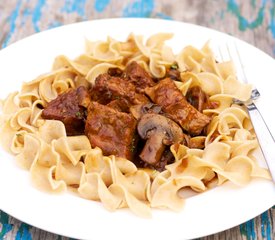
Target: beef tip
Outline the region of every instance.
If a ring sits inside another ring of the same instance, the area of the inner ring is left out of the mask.
[[[137,62],[133,61],[127,66],[125,70],[125,74],[129,81],[136,86],[136,91],[140,93],[144,93],[144,89],[147,87],[151,87],[155,85],[155,83],[151,77]]]
[[[205,109],[205,105],[208,100],[208,97],[202,90],[199,86],[197,86],[188,90],[186,96],[187,101],[194,107],[199,111],[202,112],[203,109]]]
[[[202,112],[206,107],[209,100],[209,99],[205,92],[198,86],[194,87],[193,87],[188,90],[186,96],[186,100],[195,108],[200,112]]]
[[[84,133],[84,128],[85,124],[84,121],[86,117],[86,107],[90,104],[90,100],[88,92],[86,88],[81,86],[76,89],[72,89],[60,95],[55,99],[48,103],[46,107],[42,112],[42,118],[46,119],[50,119],[59,120],[63,122],[65,126],[67,135],[69,136],[76,135],[80,135]]]
[[[180,74],[179,70],[172,68],[171,68],[167,71],[166,76],[167,77],[173,79],[171,80],[181,81]]]
[[[163,111],[169,115],[169,117],[179,124],[184,130],[193,135],[199,135],[202,131],[205,126],[210,122],[210,118],[207,116],[201,113],[195,108],[190,104],[188,103],[183,95],[170,78],[165,78],[167,79],[162,80],[155,86],[150,88],[146,88],[145,92],[151,99],[155,103],[162,106]]]
[[[107,104],[107,106],[112,108],[118,111],[128,113],[130,112],[129,107],[129,103],[126,99],[122,98],[118,99],[116,99],[111,101],[111,102]]]
[[[122,77],[123,73],[123,71],[119,68],[109,68],[107,74],[108,72],[108,75],[116,77]]]
[[[93,86],[91,92],[90,90],[92,100],[100,103],[105,105],[114,100],[118,99],[123,98],[131,105],[139,104],[144,103],[148,103],[149,101],[147,97],[143,94],[140,94],[135,91],[135,86],[131,83],[124,79],[119,77],[113,77],[105,73],[106,74],[101,74],[96,78],[95,85]]]
[[[113,98],[112,92],[108,90],[107,85],[107,83],[111,77],[109,74],[105,73],[106,74],[101,74],[96,78],[94,86],[91,87],[89,93],[90,91],[91,100],[94,101],[98,102],[105,105],[112,101],[114,97]]]
[[[82,86],[81,86],[76,89],[76,93],[78,102],[79,105],[83,107],[88,108],[89,105],[91,101],[90,97],[89,92],[86,87]]]
[[[199,111],[201,112],[205,109],[210,109],[218,107],[219,103],[214,101],[212,102],[210,101],[208,96],[199,86],[195,86],[188,90],[186,96],[187,101]]]
[[[96,102],[91,102],[88,109],[88,114],[85,127],[85,133],[89,139],[92,147],[98,147],[102,149],[104,155],[113,155],[125,158],[129,160],[132,160],[135,147],[136,147],[135,137],[136,131],[136,120],[129,114],[120,112],[114,109]]]

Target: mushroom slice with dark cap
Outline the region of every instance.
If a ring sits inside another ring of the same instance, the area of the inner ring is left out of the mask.
[[[153,165],[157,164],[160,160],[163,153],[165,149],[165,145],[167,146],[179,142],[183,140],[184,135],[180,126],[172,120],[161,115],[153,113],[148,113],[143,115],[138,123],[137,129],[139,134],[142,139],[147,140],[143,149],[139,156],[143,161],[149,163],[147,164]]]
[[[130,108],[130,113],[133,115],[136,120],[140,119],[141,117],[142,116],[147,113],[163,114],[161,106],[158,105],[150,102],[151,103],[144,104],[132,105]]]

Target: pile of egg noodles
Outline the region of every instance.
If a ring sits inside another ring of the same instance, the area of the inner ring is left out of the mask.
[[[57,56],[53,64],[52,71],[22,85],[21,91],[12,93],[2,102],[1,131],[2,146],[14,155],[18,164],[29,171],[34,184],[39,188],[47,191],[58,192],[64,191],[68,188],[74,188],[81,197],[92,200],[101,202],[105,208],[111,211],[122,208],[128,208],[138,216],[151,217],[151,208],[168,208],[178,212],[183,207],[185,199],[180,196],[179,192],[188,189],[199,193],[222,184],[226,181],[242,186],[248,183],[254,177],[270,179],[270,175],[267,169],[261,168],[252,154],[258,146],[255,134],[247,113],[243,107],[233,104],[232,99],[248,100],[251,93],[251,86],[238,82],[232,62],[216,62],[214,55],[207,42],[200,50],[192,46],[187,46],[176,55],[164,41],[171,39],[173,35],[166,33],[160,33],[151,36],[145,42],[142,36],[130,34],[125,42],[118,41],[110,37],[105,41],[86,41],[86,52],[72,60],[64,56]],[[202,112],[213,117],[207,128],[207,136],[197,136],[205,141],[205,150],[191,149],[183,145],[172,145],[171,150],[175,158],[175,163],[166,166],[166,170],[161,172],[144,169],[139,169],[129,160],[113,156],[104,156],[100,148],[91,148],[89,140],[86,136],[66,136],[65,128],[62,122],[54,120],[45,120],[41,118],[42,107],[63,92],[81,85],[93,84],[97,76],[112,67],[125,68],[125,61],[128,65],[132,61],[136,61],[156,78],[163,78],[166,74],[166,69],[176,62],[180,71],[181,82],[175,82],[184,96],[190,87],[199,86],[210,96],[210,100],[220,103],[216,109],[206,109]]]

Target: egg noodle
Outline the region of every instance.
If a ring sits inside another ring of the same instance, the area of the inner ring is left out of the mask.
[[[53,63],[52,71],[38,77],[32,81],[23,83],[21,91],[12,93],[2,102],[1,131],[1,137],[3,146],[14,155],[18,164],[29,171],[34,184],[39,188],[47,191],[60,192],[64,191],[69,187],[75,189],[81,197],[96,201],[101,201],[104,207],[111,211],[121,208],[128,208],[138,216],[151,217],[151,208],[167,208],[178,211],[183,207],[185,199],[178,193],[187,188],[197,192],[202,192],[228,181],[241,186],[245,185],[254,177],[270,179],[270,175],[267,169],[261,168],[251,153],[259,146],[246,110],[240,106],[233,104],[232,99],[248,100],[251,93],[251,86],[238,82],[232,62],[217,62],[207,42],[200,50],[192,46],[186,46],[179,54],[175,55],[170,47],[166,45],[165,41],[171,39],[173,35],[166,33],[160,33],[150,36],[144,44],[143,36],[131,34],[124,43],[108,37],[106,41],[87,41],[85,53],[72,60],[64,56],[58,56]],[[166,74],[166,69],[176,62],[179,68],[181,81],[174,81],[184,96],[191,87],[198,86],[210,97],[210,101],[219,102],[218,107],[214,109],[206,109],[202,112],[211,117],[211,121],[207,127],[206,136],[196,136],[205,142],[205,149],[191,149],[184,145],[176,144],[170,148],[175,158],[175,162],[166,166],[166,170],[162,172],[146,169],[139,169],[129,160],[113,156],[104,156],[100,148],[91,148],[90,142],[86,136],[66,136],[66,132],[63,122],[55,120],[46,120],[41,117],[42,111],[46,104],[70,88],[75,88],[81,85],[93,84],[97,76],[112,67],[123,68],[132,61],[136,61],[155,78],[163,78]]]

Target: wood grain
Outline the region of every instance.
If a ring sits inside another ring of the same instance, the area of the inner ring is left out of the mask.
[[[23,38],[35,33],[63,25],[76,22],[94,19],[124,17],[145,17],[169,19],[187,22],[197,24],[215,29],[232,35],[246,41],[259,48],[271,56],[275,56],[275,0],[269,0],[198,0],[124,0],[97,0],[93,1],[85,0],[2,0],[0,3],[0,46],[3,48]],[[241,225],[217,234],[202,238],[203,240],[226,239],[271,239],[275,238],[275,209],[274,207],[257,217]],[[24,239],[69,239],[50,233],[46,232],[30,226],[15,219],[0,211],[0,239]]]

